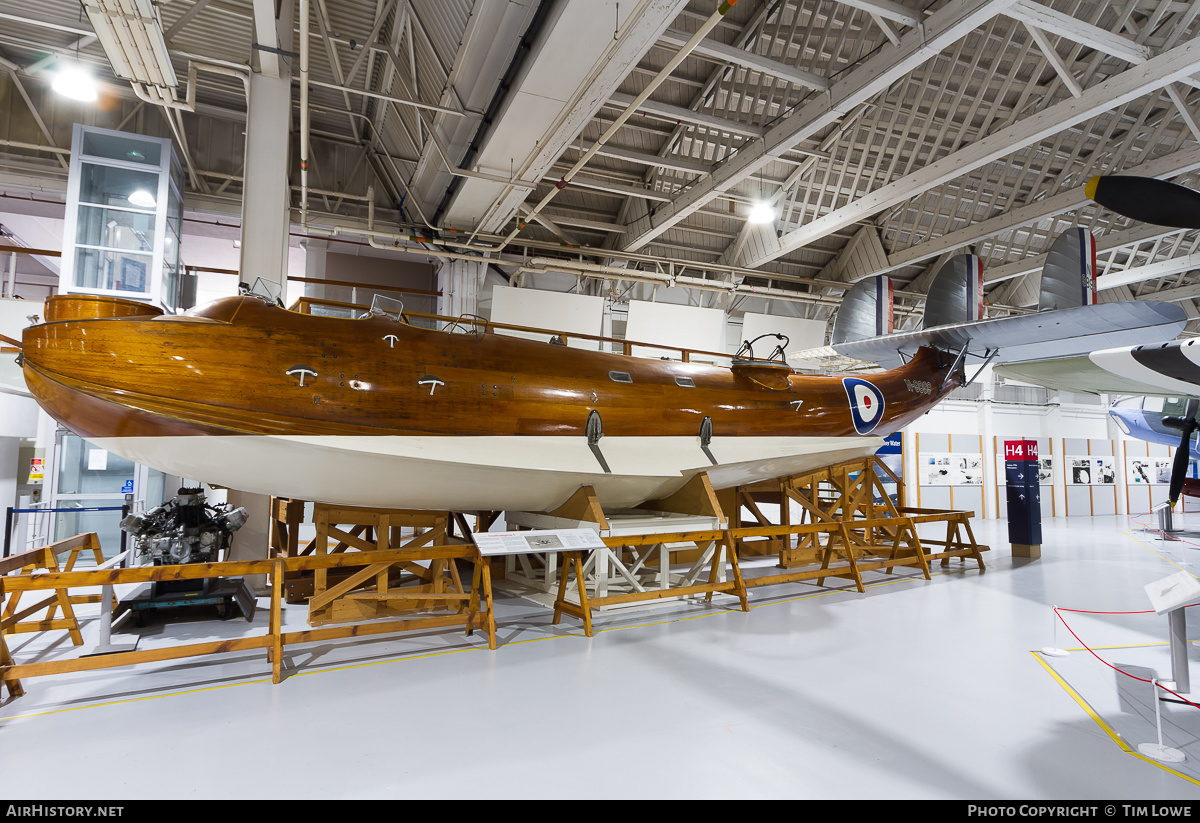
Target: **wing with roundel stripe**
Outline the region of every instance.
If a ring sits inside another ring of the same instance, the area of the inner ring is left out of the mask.
[[[1157,345],[1111,348],[1072,358],[1038,360],[997,366],[996,373],[1006,378],[1059,390],[1081,392],[1138,395],[1195,396],[1200,394],[1200,340],[1193,339]]]

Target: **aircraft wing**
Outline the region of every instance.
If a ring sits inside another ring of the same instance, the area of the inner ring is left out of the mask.
[[[925,344],[949,350],[958,350],[969,344],[969,354],[982,357],[986,351],[1000,350],[995,362],[1002,363],[1054,357],[1069,357],[1111,347],[1151,344],[1176,336],[1184,327],[1188,316],[1177,304],[1154,301],[1125,301],[1076,307],[1019,316],[967,322],[835,344],[833,348],[843,356],[877,363],[887,369],[899,365]],[[795,352],[790,358],[802,359],[803,352]]]
[[[1138,396],[1163,394],[1162,389],[1152,384],[1115,375],[1099,367],[1086,356],[1073,357],[1002,364],[995,367],[996,374],[1008,379],[1061,391],[1096,394],[1106,393]]]
[[[1092,393],[1106,393],[1135,395],[1194,396],[1200,394],[1200,346],[1197,339],[1155,345],[1113,348],[1093,352],[1086,356],[1061,359],[1051,359],[1001,365],[996,367],[996,373],[1008,378],[1056,389]]]

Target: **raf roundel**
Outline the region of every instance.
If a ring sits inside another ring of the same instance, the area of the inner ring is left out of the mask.
[[[847,394],[854,426],[858,434],[865,435],[873,431],[882,419],[885,405],[883,396],[879,389],[867,381],[858,378],[844,377],[843,384]]]

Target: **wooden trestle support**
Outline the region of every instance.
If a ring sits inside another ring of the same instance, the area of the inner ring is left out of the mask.
[[[863,572],[883,570],[890,575],[897,566],[915,566],[930,580],[930,561],[939,560],[944,567],[952,557],[975,559],[981,572],[986,568],[981,553],[989,548],[976,542],[969,521],[974,512],[909,508],[892,502],[876,467],[896,483],[903,503],[903,482],[883,462],[872,456],[750,487],[741,487],[713,493],[705,475],[668,501],[656,501],[645,508],[679,512],[717,514],[724,526],[714,531],[628,535],[602,534],[610,555],[618,550],[630,552],[637,568],[643,561],[647,548],[688,541],[713,547],[703,559],[711,562],[708,584],[671,587],[666,574],[660,587],[648,591],[630,576],[629,582],[637,591],[589,596],[587,578],[590,569],[575,552],[560,569],[554,623],[565,613],[583,620],[585,632],[591,636],[591,611],[602,606],[704,593],[709,601],[715,592],[735,593],[746,610],[746,590],[758,586],[814,579],[820,586],[828,576],[852,579],[858,592],[865,592]],[[763,549],[778,554],[781,573],[743,576],[737,557],[763,553]],[[938,522],[948,524],[945,541],[919,537],[917,525]],[[773,524],[758,505],[764,502],[779,502],[780,522]],[[727,522],[725,512],[740,512],[745,507],[757,523]],[[733,577],[729,582],[718,581],[722,555],[727,554]],[[801,509],[800,521],[792,523],[789,501],[795,501]],[[578,603],[566,600],[571,574]],[[587,515],[588,507],[577,506],[571,516]],[[943,550],[930,553],[929,546],[939,546]],[[593,499],[590,511],[599,511]],[[607,528],[601,511],[598,520]],[[669,562],[669,551],[661,561]]]
[[[82,646],[83,642],[73,605],[100,602],[100,595],[70,595],[66,588],[59,588],[52,595],[18,611],[21,600],[21,592],[14,592],[8,599],[0,616],[0,636],[49,630],[66,630],[75,646]],[[55,573],[72,571],[81,552],[89,552],[97,564],[102,563],[103,558],[99,541],[93,532],[68,538],[0,561],[0,576],[18,568],[23,574],[50,572]],[[65,567],[59,569],[58,555],[70,552]],[[48,611],[39,619],[26,619],[43,609]],[[55,617],[60,607],[63,613],[63,617]]]
[[[12,696],[23,694],[22,678],[256,649],[265,650],[275,684],[283,681],[283,651],[287,645],[449,626],[485,629],[490,649],[497,648],[490,566],[470,540],[465,516],[455,513],[313,505],[317,537],[301,548],[297,535],[305,505],[299,501],[273,501],[272,556],[264,560],[70,571],[79,552],[99,548],[94,535],[83,535],[0,562],[0,598],[9,597],[0,632],[0,681]],[[600,531],[606,549],[566,553],[557,568],[554,623],[567,614],[579,619],[590,637],[593,609],[677,597],[732,595],[748,610],[747,590],[769,584],[844,577],[863,593],[865,572],[915,566],[928,580],[932,560],[974,559],[982,572],[984,547],[975,541],[967,512],[908,508],[891,502],[874,468],[881,462],[869,457],[778,481],[774,488],[750,487],[715,492],[702,474],[673,496],[646,505],[650,512],[692,515],[683,522],[706,518],[711,526],[671,531],[669,516],[654,530],[620,532],[588,486],[582,488],[560,510],[536,515],[557,523],[592,524]],[[95,595],[70,597],[70,588],[266,574],[271,586],[270,619],[267,634],[78,658],[18,664],[3,640],[13,630],[68,630],[80,644],[72,603],[95,602]],[[632,584],[624,591],[596,589],[593,571],[602,555],[619,564]],[[779,572],[744,576],[738,554],[762,554],[764,548],[779,555]],[[283,600],[308,604],[311,629],[283,632]],[[758,504],[771,494],[800,506],[800,522],[791,522],[787,505],[780,505],[781,523],[771,523]],[[919,537],[918,525],[945,522],[945,540]],[[19,610],[18,599],[24,591],[52,593],[48,599]],[[474,565],[473,581],[468,592],[459,576],[458,562]],[[745,508],[757,522],[747,524],[725,516]],[[47,618],[21,623],[39,608],[50,608]],[[493,515],[477,514],[477,529],[487,530]],[[72,551],[66,570],[59,571],[57,555]],[[654,563],[657,586],[641,583]],[[672,564],[692,563],[686,574],[673,573]],[[567,600],[572,588],[579,602]]]
[[[277,557],[323,557],[367,552],[386,553],[389,559],[354,569],[329,569],[322,567],[286,576],[286,598],[290,604],[307,601],[311,626],[393,617],[409,616],[403,623],[397,623],[394,630],[411,630],[463,625],[470,635],[477,624],[486,630],[490,648],[496,648],[490,568],[467,537],[453,534],[453,523],[458,522],[464,536],[470,533],[461,514],[397,509],[380,509],[314,504],[313,517],[317,535],[302,549],[296,537],[303,510],[302,501],[273,500],[272,553]],[[473,583],[468,593],[459,576],[458,559],[473,564]],[[442,609],[450,613],[419,618],[410,616]]]

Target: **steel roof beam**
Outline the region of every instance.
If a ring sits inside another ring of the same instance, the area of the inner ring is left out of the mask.
[[[732,188],[793,147],[839,121],[856,106],[882,92],[892,84],[1004,10],[1017,0],[954,0],[901,39],[900,46],[888,48],[849,71],[823,94],[814,95],[794,113],[719,165],[712,174],[700,180],[669,203],[632,223],[624,250],[639,249],[711,200]]]
[[[782,254],[801,248],[830,232],[864,219],[980,167],[1008,156],[1016,151],[1178,80],[1200,69],[1200,43],[1190,41],[1150,60],[1135,69],[1128,70],[1086,90],[1080,98],[1063,101],[978,140],[908,175],[779,237],[779,248],[752,260],[739,261],[740,265],[753,267]]]
[[[639,106],[638,113],[673,122],[683,122],[713,130],[753,138],[761,137],[764,133],[764,129],[753,125],[729,120],[689,109],[684,107],[658,102],[648,99]],[[606,105],[623,110],[635,99],[633,95],[618,92],[610,95]]]
[[[1032,0],[1017,0],[1004,14],[1043,31],[1054,33],[1073,41],[1134,64],[1145,63],[1150,57],[1150,49],[1126,38],[1057,11]]]
[[[613,146],[609,144],[601,147],[596,153],[599,155],[627,161],[641,165],[668,169],[696,175],[709,173],[712,169],[713,165],[682,156],[668,154],[664,156],[654,155]],[[586,151],[586,148],[575,145],[570,148]]]
[[[840,4],[866,12],[874,17],[879,17],[914,29],[921,22],[921,13],[913,10],[901,4],[887,0],[836,0]]]
[[[1170,276],[1200,268],[1200,253],[1193,253],[1179,257],[1175,257],[1145,265],[1133,267],[1099,276],[1096,282],[1097,291]]]
[[[969,245],[1009,229],[1067,212],[1089,204],[1083,186],[1079,186],[966,227],[890,255],[888,268],[878,273],[884,273],[940,255],[946,251]],[[1200,168],[1200,148],[1192,148],[1160,157],[1122,171],[1123,174],[1162,178],[1174,177]]]
[[[825,78],[749,51],[715,41],[705,40],[693,49],[693,53],[727,63],[735,67],[740,67],[766,74],[809,89],[824,91],[828,89],[829,83]],[[666,43],[676,49],[682,47],[690,37],[688,33],[669,29],[659,37],[660,42]]]

